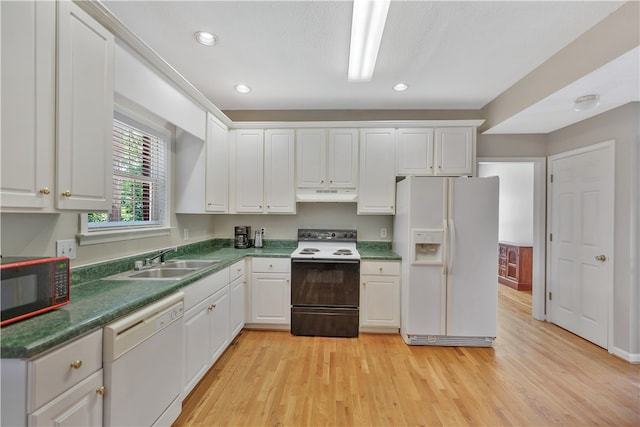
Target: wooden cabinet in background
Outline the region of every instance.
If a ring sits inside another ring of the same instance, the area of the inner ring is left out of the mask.
[[[520,246],[504,243],[499,243],[499,251],[498,282],[520,291],[531,291],[532,287],[532,247]]]

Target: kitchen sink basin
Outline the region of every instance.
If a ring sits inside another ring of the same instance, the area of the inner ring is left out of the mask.
[[[157,279],[168,278],[175,279],[185,277],[197,271],[199,269],[189,268],[152,268],[152,269],[135,272],[127,277],[131,279],[144,278],[152,278]]]
[[[182,268],[193,269],[199,269],[209,267],[217,264],[221,262],[220,260],[171,260],[153,268],[160,269],[177,269]]]
[[[103,278],[106,280],[145,280],[153,279],[178,280],[189,276],[205,268],[218,264],[222,260],[171,260],[161,264],[157,264],[150,268],[141,270],[131,270]]]

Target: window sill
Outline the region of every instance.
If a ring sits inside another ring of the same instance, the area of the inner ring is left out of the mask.
[[[77,236],[79,246],[82,246],[120,241],[169,235],[171,231],[172,227],[164,227],[160,228],[143,228],[108,231],[97,231],[79,234]]]

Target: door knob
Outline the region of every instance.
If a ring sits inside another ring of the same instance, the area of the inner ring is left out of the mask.
[[[599,255],[595,257],[595,260],[603,262],[607,260],[606,256],[604,255]]]

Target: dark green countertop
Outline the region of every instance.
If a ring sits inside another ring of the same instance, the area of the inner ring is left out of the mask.
[[[62,308],[3,327],[0,331],[0,357],[5,358],[28,359],[83,334],[101,327],[115,320],[178,290],[193,282],[222,269],[248,256],[257,257],[289,257],[294,247],[277,247],[241,249],[224,248],[205,248],[195,252],[182,254],[177,258],[190,259],[220,259],[220,263],[204,269],[182,280],[106,280],[101,278],[112,274],[99,274],[100,267],[95,267],[94,277],[71,286],[71,302]],[[358,246],[362,259],[387,259],[400,260],[399,256],[386,248],[371,248]]]

